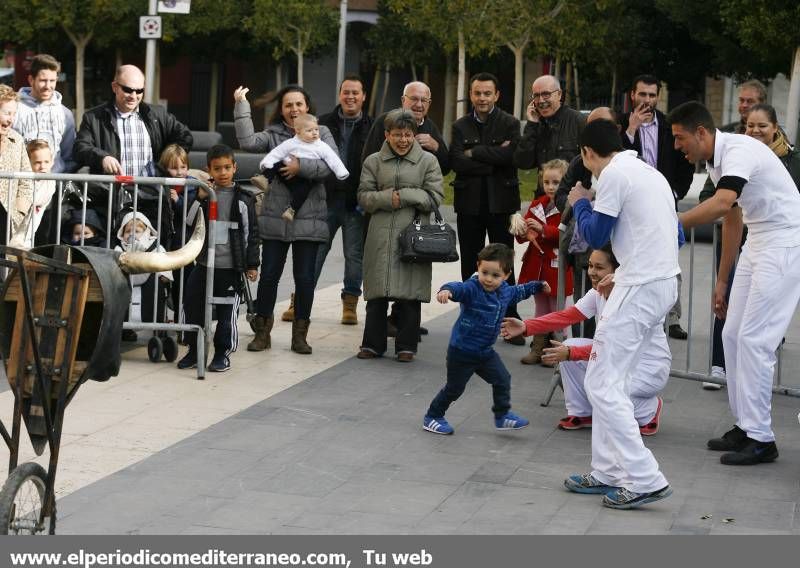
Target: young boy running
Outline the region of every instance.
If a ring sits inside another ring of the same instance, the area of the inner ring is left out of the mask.
[[[478,255],[477,274],[464,282],[451,282],[443,285],[437,295],[439,303],[446,303],[450,300],[461,302],[461,312],[453,328],[447,352],[447,382],[433,400],[423,420],[423,429],[438,434],[453,434],[454,430],[444,417],[448,407],[461,396],[473,374],[477,374],[492,386],[494,404],[492,410],[495,416],[495,427],[499,430],[517,430],[528,426],[529,421],[511,412],[510,395],[510,375],[493,346],[497,338],[504,315],[509,304],[519,302],[538,292],[550,293],[550,288],[546,282],[532,281],[525,284],[512,286],[506,282],[513,268],[514,251],[506,245],[497,243],[486,246]]]

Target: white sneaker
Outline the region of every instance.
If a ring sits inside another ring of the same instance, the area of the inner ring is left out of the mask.
[[[724,381],[726,379],[726,375],[725,370],[721,367],[716,366],[712,366],[711,371],[711,377]],[[701,387],[705,390],[720,390],[722,387],[722,385],[714,383],[707,382],[703,382]]]

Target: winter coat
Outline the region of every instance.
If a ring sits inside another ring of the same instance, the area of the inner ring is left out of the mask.
[[[527,249],[522,258],[522,265],[518,280],[520,284],[532,281],[544,280],[551,286],[550,296],[557,296],[558,273],[559,225],[561,221],[561,213],[553,206],[549,212],[550,198],[546,195],[532,201],[524,215],[525,219],[535,219],[543,225],[543,232],[538,234],[537,241],[543,252],[538,249],[534,243],[530,242]],[[573,292],[573,279],[572,270],[568,268],[565,277],[565,294],[569,297]],[[517,237],[518,242],[523,243],[528,239]],[[545,223],[541,217],[541,211],[545,212]],[[533,214],[538,209],[540,214]]]
[[[295,212],[294,221],[286,221],[281,216],[291,204],[291,193],[279,175],[270,184],[270,190],[266,195],[258,221],[260,237],[265,240],[277,240],[285,242],[292,242],[296,240],[306,241],[327,242],[329,233],[327,222],[327,207],[324,181],[332,172],[323,160],[300,158],[300,169],[298,176],[314,182],[308,197],[301,208]],[[264,131],[255,134],[250,116],[250,107],[247,101],[236,102],[234,110],[234,121],[237,138],[241,148],[246,151],[266,154],[281,143],[293,137],[295,132],[283,123],[269,125]],[[326,126],[320,126],[320,139],[338,153],[334,139]]]
[[[250,193],[243,190],[236,184],[233,190],[236,195],[232,202],[229,218],[230,222],[238,223],[238,228],[230,228],[228,243],[233,261],[233,271],[242,272],[251,269],[257,269],[260,264],[260,243],[258,226],[256,221],[255,202]],[[209,222],[208,205],[208,199],[198,197],[187,212],[187,241],[195,230],[197,211],[202,209],[207,230],[203,248],[197,258],[198,264],[207,265],[208,235]]]
[[[52,173],[74,172],[77,168],[77,164],[73,161],[73,147],[76,137],[76,126],[72,112],[62,104],[62,95],[58,92],[53,92],[52,98],[47,101],[39,101],[32,96],[30,87],[25,87],[19,90],[20,98],[13,128],[23,135],[26,142],[36,139],[42,139],[47,141],[53,154],[53,160]]]
[[[527,122],[514,156],[516,166],[521,169],[541,168],[544,163],[553,159],[561,159],[570,162],[576,155],[580,155],[579,141],[580,135],[586,122],[586,116],[574,109],[562,105],[552,117],[540,119],[538,123],[531,121]]]
[[[8,218],[12,224],[11,233],[16,233],[32,205],[33,195],[33,185],[31,180],[18,180],[0,179],[0,205],[3,211],[3,219],[8,213]],[[0,172],[31,172],[31,166],[22,136],[13,130],[9,130],[6,136],[0,138]],[[3,224],[0,228],[2,232],[2,242],[5,243],[6,228]]]
[[[75,141],[73,156],[79,166],[89,166],[91,174],[104,174],[102,162],[105,157],[112,156],[119,160],[121,159],[120,139],[117,130],[117,118],[114,101],[112,100],[89,110],[85,113]],[[164,148],[173,143],[180,145],[188,152],[193,144],[193,139],[190,130],[163,107],[142,102],[139,106],[140,116],[145,125],[150,137],[153,164],[157,163]]]
[[[466,115],[453,123],[450,151],[450,164],[456,175],[453,185],[454,189],[454,208],[457,213],[471,215],[513,213],[519,210],[520,204],[519,182],[513,158],[520,136],[519,121],[496,106],[481,126],[472,114]],[[481,211],[482,195],[484,191],[488,192],[488,211]],[[471,150],[472,157],[466,157],[466,150]],[[507,140],[510,144],[502,146]]]
[[[339,155],[350,175],[345,180],[338,180],[334,177],[329,177],[325,183],[328,198],[342,197],[348,210],[354,210],[357,204],[357,194],[362,165],[362,152],[373,122],[372,118],[363,111],[361,118],[353,123],[347,155],[342,155],[341,148],[341,136],[342,120],[340,114],[341,105],[337,105],[335,109],[330,113],[320,116],[318,121],[320,126],[326,126],[330,131],[339,149]]]
[[[388,143],[384,142],[380,152],[370,155],[363,164],[358,196],[360,206],[371,215],[364,251],[364,300],[384,298],[430,302],[432,270],[431,263],[405,263],[400,260],[399,235],[413,220],[417,209],[421,212],[421,224],[429,224],[429,213],[443,201],[443,195],[441,170],[434,155],[427,152],[416,142],[405,156],[399,156],[393,152]],[[392,191],[399,188],[401,208],[392,210]]]

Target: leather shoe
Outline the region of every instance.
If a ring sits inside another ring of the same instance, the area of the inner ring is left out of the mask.
[[[685,330],[681,328],[680,324],[674,324],[669,326],[668,332],[670,337],[675,339],[684,340],[688,339],[688,334]]]
[[[414,356],[415,355],[411,352],[404,351],[399,353],[396,356],[396,361],[406,363],[414,361],[413,360]]]

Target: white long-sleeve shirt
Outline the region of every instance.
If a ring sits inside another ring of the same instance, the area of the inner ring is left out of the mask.
[[[336,152],[329,146],[321,140],[317,140],[312,143],[304,141],[295,136],[280,144],[267,154],[260,164],[261,170],[269,170],[276,164],[291,155],[299,158],[322,159],[340,180],[346,179],[350,174]]]

